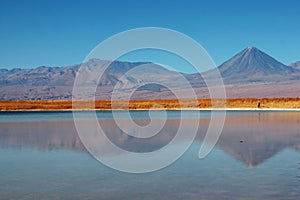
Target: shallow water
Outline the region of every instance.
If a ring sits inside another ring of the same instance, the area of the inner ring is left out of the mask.
[[[87,152],[82,144],[76,131],[71,112],[9,112],[0,114],[0,199],[300,199],[300,112],[248,111],[228,111],[226,121],[221,137],[211,153],[203,159],[198,159],[198,152],[207,129],[210,117],[210,111],[201,111],[200,119],[196,118],[195,111],[185,111],[190,113],[189,117],[184,119],[186,127],[193,123],[200,123],[197,136],[192,145],[184,155],[173,164],[159,171],[143,174],[130,174],[116,171],[103,165],[95,159]],[[118,146],[129,151],[138,152],[152,152],[168,144],[175,134],[178,128],[180,120],[180,111],[168,111],[168,119],[160,133],[149,139],[139,139],[124,135],[114,123],[111,112],[105,111],[96,113],[100,123],[110,140]],[[135,111],[130,113],[137,124],[147,124],[149,114],[145,111]],[[157,111],[156,120],[161,120],[159,111]],[[113,156],[112,152],[107,152],[107,156]],[[87,123],[89,123],[88,119],[81,119]],[[127,118],[122,118],[126,124]],[[105,143],[100,146],[106,148]]]

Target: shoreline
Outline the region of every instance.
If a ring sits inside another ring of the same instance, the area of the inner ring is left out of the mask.
[[[256,98],[237,98],[233,99],[214,99],[213,101],[210,99],[202,99],[194,100],[188,99],[177,101],[179,100],[132,100],[128,101],[120,100],[113,101],[107,100],[100,100],[92,101],[84,100],[80,101],[64,100],[29,100],[7,101],[0,101],[0,112],[27,112],[25,111],[34,112],[40,112],[47,111],[51,112],[60,111],[107,111],[124,111],[128,110],[133,111],[143,111],[154,110],[161,111],[165,110],[170,111],[182,110],[199,111],[223,110],[228,111],[300,111],[300,98],[264,98],[260,99]],[[258,108],[258,102],[260,102],[260,108]]]
[[[78,112],[97,111],[150,111],[148,110],[157,111],[284,111],[289,111],[300,112],[300,108],[263,108],[259,109],[251,108],[213,108],[193,109],[188,109],[182,108],[184,109],[74,109],[51,109],[53,110],[47,109],[36,109],[16,110],[0,110],[0,113],[11,112],[74,112]]]

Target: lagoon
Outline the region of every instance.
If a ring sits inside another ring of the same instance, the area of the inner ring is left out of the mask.
[[[198,153],[207,129],[210,118],[210,111],[182,111],[190,113],[189,117],[180,120],[180,111],[167,111],[168,118],[161,132],[147,140],[124,135],[115,124],[110,111],[97,111],[98,120],[112,142],[122,148],[134,152],[150,152],[161,148],[166,145],[174,136],[181,120],[185,120],[185,125],[196,123],[200,125],[195,140],[188,150],[174,163],[169,166],[158,171],[142,174],[133,174],[116,171],[102,164],[89,154],[81,142],[74,125],[72,112],[0,112],[0,199],[250,199],[300,199],[300,112],[270,111],[227,111],[225,125],[217,144],[211,153],[203,159],[198,159]],[[137,124],[143,125],[149,122],[147,111],[130,111],[131,116]],[[162,121],[160,111],[156,111],[156,121]],[[200,118],[195,117],[196,112],[200,112]],[[107,156],[111,156],[113,152],[108,152]],[[81,119],[87,123],[89,119]],[[126,124],[127,118],[122,118]],[[106,144],[101,144],[104,149]]]

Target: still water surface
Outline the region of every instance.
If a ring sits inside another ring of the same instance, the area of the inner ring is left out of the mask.
[[[210,117],[210,111],[201,111],[201,119],[193,117],[193,113],[198,111],[186,111],[191,113],[190,118],[186,119],[188,123],[198,122],[200,126],[197,136],[193,144],[183,156],[170,166],[159,171],[145,174],[129,174],[116,171],[107,167],[100,163],[87,153],[78,136],[72,118],[72,112],[9,112],[0,114],[0,199],[131,199],[294,199],[300,198],[300,112],[272,112],[228,111],[223,131],[217,145],[211,153],[201,161],[197,156],[208,125]],[[97,112],[98,119],[111,141],[126,150],[137,152],[147,152],[154,151],[166,145],[174,136],[179,125],[180,111],[168,111],[168,119],[164,127],[159,134],[148,140],[137,139],[126,135],[119,130],[113,120],[111,112]],[[131,113],[136,123],[141,125],[149,123],[147,111],[135,111]],[[161,120],[158,113],[156,120]]]

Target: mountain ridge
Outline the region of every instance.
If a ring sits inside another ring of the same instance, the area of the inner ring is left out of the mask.
[[[102,88],[98,94],[98,98],[103,99],[109,99],[113,89],[118,83],[122,86],[121,92],[127,92],[133,89],[137,90],[135,98],[140,99],[147,98],[167,98],[170,93],[167,89],[162,86],[165,84],[184,92],[185,90],[178,78],[178,74],[187,79],[195,90],[200,98],[209,98],[203,77],[207,80],[213,80],[218,69],[223,78],[229,97],[276,96],[276,91],[271,87],[278,87],[283,93],[278,93],[279,97],[284,96],[293,97],[298,96],[300,89],[300,74],[300,70],[296,65],[288,66],[283,64],[255,47],[248,47],[238,53],[215,69],[209,70],[200,74],[196,73],[192,74],[180,73],[174,72],[154,63],[148,62],[131,62],[115,61],[106,69],[98,85]],[[0,100],[41,99],[70,99],[72,96],[72,89],[75,78],[80,68],[92,74],[93,70],[100,70],[112,61],[96,59],[92,59],[84,63],[61,67],[52,67],[42,66],[31,69],[27,69],[15,68],[10,70],[4,69],[0,69]],[[159,82],[163,85],[156,84],[145,86],[142,85],[148,82]],[[295,92],[286,91],[291,84]],[[259,88],[263,88],[267,91],[259,91]]]

